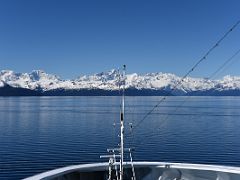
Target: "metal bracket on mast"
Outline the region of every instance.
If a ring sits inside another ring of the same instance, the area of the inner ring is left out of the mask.
[[[116,155],[114,151],[111,152],[114,154],[110,155],[101,155],[100,158],[109,158],[109,171],[108,180],[112,180],[112,168],[114,165],[115,175],[117,180],[119,180],[118,175],[117,167],[116,158],[120,158],[120,155]]]

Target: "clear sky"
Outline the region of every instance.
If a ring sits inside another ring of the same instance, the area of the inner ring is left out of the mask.
[[[240,0],[234,0],[87,0],[83,1],[79,0],[0,0],[0,70],[9,69],[19,72],[29,72],[35,69],[41,69],[49,73],[56,74],[63,78],[73,78],[83,74],[90,74],[109,70],[127,64],[129,73],[164,72],[174,73],[178,75],[184,75],[195,62],[240,18]],[[239,26],[199,67],[191,76],[198,77],[207,77],[212,73],[228,58],[240,48],[240,26]],[[228,68],[221,76],[228,74],[240,76],[240,54],[233,65]]]

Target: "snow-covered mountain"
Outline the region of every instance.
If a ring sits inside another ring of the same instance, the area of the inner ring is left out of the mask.
[[[16,73],[10,70],[4,70],[0,72],[0,88],[8,85],[14,88],[22,88],[26,89],[39,91],[43,92],[59,90],[81,90],[86,89],[90,90],[95,89],[109,91],[114,91],[118,90],[119,86],[119,76],[117,70],[113,70],[106,72],[99,73],[92,75],[87,76],[85,75],[73,80],[64,80],[59,77],[55,75],[48,74],[41,70],[35,70],[30,73]],[[144,74],[140,75],[135,73],[131,74],[127,74],[126,79],[126,89],[144,90],[161,91],[172,92],[174,95],[182,95],[194,92],[219,91],[217,92],[226,91],[240,91],[240,77],[232,76],[226,76],[219,80],[210,80],[202,78],[195,78],[187,77],[182,82],[182,78],[173,74],[159,72],[161,73],[152,73]],[[172,89],[177,89],[172,91]]]

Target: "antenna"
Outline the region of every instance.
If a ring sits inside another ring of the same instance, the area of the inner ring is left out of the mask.
[[[123,169],[124,153],[124,123],[125,107],[125,83],[126,69],[126,65],[123,65],[123,81],[122,98],[122,106],[120,116],[120,123],[121,127],[120,134],[121,139],[120,148],[121,159],[120,160],[120,180],[123,180]]]

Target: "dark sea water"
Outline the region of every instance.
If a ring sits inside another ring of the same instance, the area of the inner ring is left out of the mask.
[[[99,159],[99,155],[106,154],[106,149],[117,145],[119,141],[117,136],[119,129],[112,124],[115,123],[118,125],[119,117],[119,97],[0,97],[0,179],[20,179],[26,177],[48,170],[69,165],[104,161]],[[240,166],[240,97],[170,97],[156,109],[136,128],[131,131],[129,123],[138,124],[145,115],[158,101],[162,97],[126,97],[126,146],[131,146],[135,147],[134,160],[163,161],[214,164]]]

